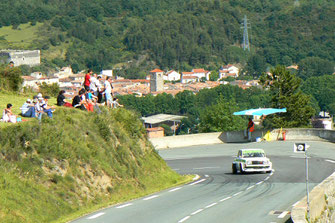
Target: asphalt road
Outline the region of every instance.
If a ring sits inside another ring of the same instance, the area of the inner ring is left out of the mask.
[[[305,163],[304,154],[293,154],[293,142],[271,142],[269,143],[222,144],[162,150],[158,153],[165,159],[172,169],[182,174],[197,174],[201,177],[194,182],[154,194],[146,197],[108,208],[84,217],[72,222],[77,223],[177,223],[187,222],[194,223],[228,223],[232,222],[251,223],[280,223],[289,220],[291,207],[306,194],[305,173]],[[331,143],[317,142],[309,142],[309,190],[334,172],[335,166],[335,145]],[[231,163],[239,148],[263,148],[273,163],[274,172],[270,174],[231,174]]]

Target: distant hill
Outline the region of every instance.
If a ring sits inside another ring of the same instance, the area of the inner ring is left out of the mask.
[[[145,74],[139,68],[150,69],[157,66],[166,69],[189,69],[194,66],[201,67],[214,68],[224,63],[245,63],[250,55],[259,55],[263,57],[266,63],[273,66],[279,64],[289,65],[298,62],[307,57],[317,57],[331,61],[335,61],[335,37],[333,31],[335,27],[335,2],[326,0],[257,0],[253,1],[243,0],[188,0],[184,1],[174,0],[70,0],[66,1],[56,0],[35,0],[15,1],[3,0],[0,5],[4,12],[0,16],[0,47],[9,46],[13,48],[38,48],[42,49],[43,62],[49,66],[61,66],[70,64],[75,71],[88,67],[98,70],[120,66],[126,69],[128,76],[140,76]],[[250,24],[249,35],[251,46],[251,52],[246,54],[241,48],[243,33],[240,25],[245,14]],[[22,38],[14,38],[11,33],[16,32]],[[13,31],[7,29],[12,24]]]

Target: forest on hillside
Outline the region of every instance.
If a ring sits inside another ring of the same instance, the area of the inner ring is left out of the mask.
[[[0,27],[11,26],[15,29],[20,29],[20,25],[28,23],[34,26],[38,23],[43,23],[43,27],[39,29],[38,37],[26,48],[42,50],[43,64],[47,66],[59,66],[70,65],[76,71],[89,67],[96,70],[118,68],[118,73],[129,78],[137,78],[143,76],[150,69],[156,67],[164,69],[189,70],[194,67],[203,67],[210,70],[217,69],[220,65],[230,63],[240,63],[245,67],[245,71],[251,75],[258,76],[269,67],[279,64],[285,65],[298,64],[305,60],[321,61],[333,69],[333,63],[335,59],[335,36],[333,31],[335,27],[335,2],[327,0],[219,0],[69,0],[4,0],[0,2],[0,7],[5,13],[0,13]],[[241,44],[243,36],[241,24],[245,14],[250,24],[249,35],[251,47],[251,52],[243,51]],[[60,54],[55,53],[56,48],[62,48],[64,53]],[[0,41],[8,41],[5,36],[0,36]]]

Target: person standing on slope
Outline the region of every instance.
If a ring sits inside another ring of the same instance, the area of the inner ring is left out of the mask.
[[[87,92],[90,88],[91,82],[91,76],[93,73],[94,72],[90,69],[89,69],[87,74],[85,75],[84,86],[84,87]]]

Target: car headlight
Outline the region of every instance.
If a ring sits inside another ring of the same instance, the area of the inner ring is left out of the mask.
[[[251,160],[247,160],[246,163],[247,165],[251,165],[252,163],[252,161]]]
[[[264,163],[265,164],[269,164],[269,160],[265,160]]]

